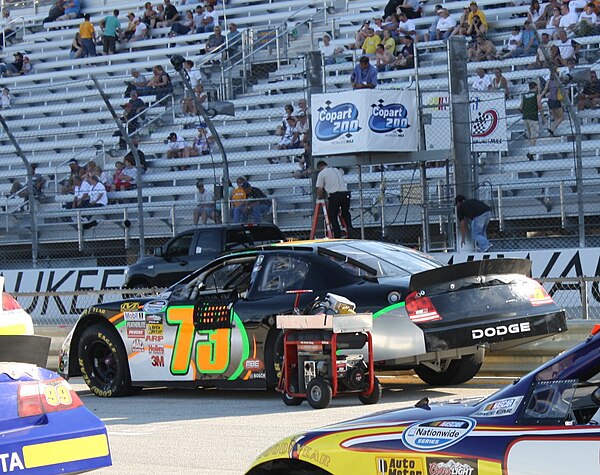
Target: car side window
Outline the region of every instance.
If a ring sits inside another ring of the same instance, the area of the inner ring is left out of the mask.
[[[267,294],[269,295],[282,293],[291,290],[296,290],[303,289],[305,279],[309,270],[309,264],[304,260],[295,256],[278,255],[269,257],[258,284],[257,292],[261,294]]]
[[[180,236],[171,242],[168,246],[166,250],[166,255],[169,257],[183,257],[188,255],[189,251],[193,238],[193,234],[185,234],[187,235]]]
[[[231,290],[235,289],[240,293],[247,292],[250,282],[253,266],[253,262],[238,262],[225,265],[216,269],[205,276],[204,281],[203,291],[214,291]]]

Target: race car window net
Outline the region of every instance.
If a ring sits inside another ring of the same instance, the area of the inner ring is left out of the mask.
[[[541,381],[534,384],[528,395],[525,399],[517,424],[526,425],[564,425],[567,420],[572,416],[572,402],[578,382],[577,380],[551,380],[549,381]]]
[[[16,299],[11,295],[7,293],[3,292],[2,295],[2,307],[4,311],[15,310],[21,309],[22,308]]]
[[[415,323],[422,323],[436,321],[442,319],[429,297],[420,295],[417,291],[411,293],[406,297],[405,304],[405,308],[410,319]]]
[[[31,382],[20,382],[18,392],[18,413],[19,417],[27,417],[68,410],[82,406],[82,402],[70,384],[61,378],[42,382],[35,381]]]
[[[290,290],[303,289],[305,277],[308,273],[309,267],[308,263],[304,260],[294,256],[282,255],[272,255],[267,257],[265,266],[258,284],[257,292],[267,294],[280,293]]]

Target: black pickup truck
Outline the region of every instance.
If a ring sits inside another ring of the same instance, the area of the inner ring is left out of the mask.
[[[204,226],[183,232],[174,237],[162,246],[154,249],[154,255],[143,258],[126,269],[124,288],[132,288],[167,287],[184,277],[194,270],[198,269],[224,253],[266,244],[284,241],[285,239],[280,229],[272,224],[228,224],[224,225]]]

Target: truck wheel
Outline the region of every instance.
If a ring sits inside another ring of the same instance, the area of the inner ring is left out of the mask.
[[[367,397],[363,394],[358,395],[359,400],[365,405],[376,404],[380,399],[382,395],[382,387],[378,379],[379,378],[374,378],[374,387],[372,392]]]
[[[291,396],[284,390],[282,393],[282,399],[285,405],[290,406],[297,406],[303,403],[304,398]],[[298,383],[297,378],[292,378],[289,383],[289,388],[292,393],[297,393],[299,387]]]
[[[422,364],[418,366],[414,369],[415,373],[426,383],[433,386],[443,386],[461,384],[473,378],[479,371],[483,363],[484,355],[484,350],[480,349],[477,353],[464,356],[459,359],[451,360],[447,365],[445,370],[438,372],[431,368]],[[442,366],[447,362],[442,362]]]
[[[332,389],[329,383],[320,377],[316,377],[311,380],[307,386],[306,395],[307,400],[312,408],[319,409],[326,408],[330,403],[332,399]]]
[[[105,324],[95,324],[84,330],[79,341],[78,350],[79,364],[83,378],[93,393],[101,397],[117,397],[129,395],[137,389],[132,387],[126,351],[120,337],[114,329]]]

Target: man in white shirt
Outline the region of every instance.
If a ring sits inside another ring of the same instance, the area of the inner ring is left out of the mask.
[[[214,196],[212,192],[206,189],[202,181],[198,180],[196,184],[197,190],[195,194],[195,198],[197,206],[194,210],[194,214],[193,219],[194,225],[197,225],[200,217],[202,218],[202,224],[206,224],[208,218],[215,219],[215,209]]]
[[[567,37],[567,33],[563,30],[559,30],[557,33],[557,43],[562,59],[565,61],[571,58],[576,58],[576,54],[580,48],[579,44],[573,40]]]
[[[436,37],[439,41],[441,39],[445,40],[448,39],[456,25],[456,20],[450,16],[447,9],[441,9],[439,12],[439,18],[437,22],[436,29]]]
[[[342,171],[337,168],[329,167],[325,161],[319,161],[317,164],[318,173],[316,183],[317,198],[324,199],[327,193],[328,201],[327,213],[334,238],[341,238],[341,231],[338,219],[340,213],[349,233],[352,227],[351,223],[350,206],[350,194]]]
[[[325,64],[327,65],[336,64],[336,55],[341,48],[335,46],[330,43],[331,39],[330,34],[324,33],[322,40],[319,46],[320,51],[325,59]]]
[[[295,148],[299,146],[298,141],[294,142],[297,138],[298,135],[296,127],[296,121],[294,117],[286,117],[286,128],[284,134],[281,139],[278,149],[281,150]]]
[[[570,12],[568,4],[563,4],[561,7],[561,18],[559,24],[559,29],[563,29],[569,34],[573,34],[573,31],[578,21],[578,15],[574,11]],[[558,31],[555,35],[555,39],[557,39]]]
[[[408,19],[405,13],[401,13],[399,16],[400,21],[397,30],[399,32],[400,36],[405,35],[411,35],[414,39],[416,34],[416,30],[415,21]]]
[[[196,68],[192,60],[186,60],[184,63],[184,67],[186,71],[190,81],[192,88],[195,88],[201,81],[201,75],[200,71]]]
[[[473,81],[471,85],[471,89],[475,91],[488,91],[492,83],[491,76],[487,74],[483,68],[477,68],[476,73],[477,74]]]
[[[598,18],[594,10],[595,8],[594,3],[589,3],[585,5],[584,11],[580,13],[576,28],[576,36],[590,36],[598,34],[599,29],[597,23]]]
[[[189,157],[190,149],[190,144],[186,142],[184,138],[175,132],[171,132],[167,139],[167,158],[185,158]]]
[[[98,177],[94,175],[92,175],[87,178],[90,188],[88,192],[89,200],[88,207],[96,207],[105,206],[108,204],[108,200],[105,186],[101,183]]]
[[[219,16],[213,5],[210,4],[206,6],[203,19],[201,21],[201,25],[196,28],[196,33],[213,32],[215,27],[219,25]]]

